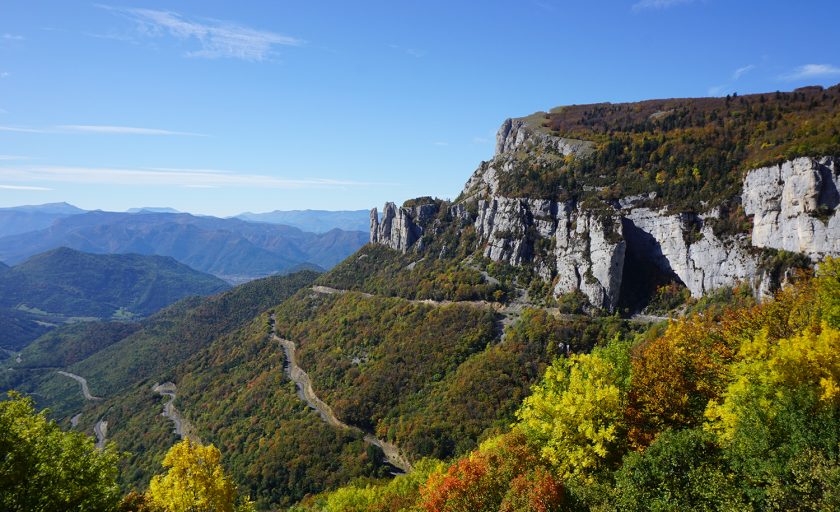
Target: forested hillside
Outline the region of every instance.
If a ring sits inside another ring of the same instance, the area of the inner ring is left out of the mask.
[[[10,308],[21,305],[67,316],[99,317],[108,318],[122,310],[126,316],[146,316],[188,295],[211,295],[229,288],[224,281],[181,264],[171,258],[133,254],[89,254],[66,248],[59,248],[30,258],[0,275],[0,306]]]
[[[387,482],[365,481],[305,500],[296,510],[392,510],[460,511],[569,510],[834,510],[840,507],[840,324],[840,260],[826,260],[816,278],[804,277],[763,305],[738,304],[721,309],[707,309],[670,322],[665,330],[657,329],[629,337],[602,337],[593,351],[555,360],[516,411],[516,421],[463,457],[445,463],[430,461],[419,464],[416,472]]]
[[[270,306],[278,303],[315,278],[316,273],[302,272],[289,277],[275,277],[251,282],[224,293],[205,299],[195,297],[181,301],[136,324],[90,322],[60,328],[37,340],[21,354],[19,362],[9,361],[1,376],[2,389],[17,389],[33,393],[40,407],[49,407],[54,416],[67,421],[84,406],[110,405],[110,401],[85,403],[79,392],[78,384],[55,372],[63,370],[89,378],[91,395],[109,399],[137,386],[146,379],[158,376],[166,376],[172,368],[218,337],[241,328]],[[85,414],[84,418],[92,424],[97,418]],[[145,412],[138,408],[137,414]]]
[[[85,253],[66,248],[59,248],[30,258],[24,262],[0,271],[0,315],[4,320],[4,328],[0,334],[0,348],[20,350],[40,335],[62,324],[76,321],[99,319],[130,320],[145,317],[189,295],[209,295],[228,289],[229,285],[217,277],[197,271],[170,258],[132,254],[105,255]]]

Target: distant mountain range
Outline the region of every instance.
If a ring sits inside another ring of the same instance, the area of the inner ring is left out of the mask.
[[[8,208],[0,208],[0,237],[23,233],[42,229],[51,225],[55,220],[69,216],[85,213],[85,211],[67,203],[52,203],[41,205],[23,206]]]
[[[50,328],[76,317],[91,318],[129,318],[148,315],[184,297],[194,295],[209,295],[226,290],[230,285],[217,277],[197,271],[169,257],[128,254],[89,254],[66,248],[59,248],[32,257],[19,265],[0,269],[0,317],[9,322],[11,328],[0,331],[0,347],[18,348]]]
[[[346,231],[369,231],[369,210],[330,211],[326,210],[276,210],[271,212],[259,213],[246,212],[230,217],[250,222],[287,225],[307,232],[324,233],[334,229]],[[34,205],[0,208],[0,237],[46,228],[57,219],[90,212],[67,203],[63,202]],[[140,213],[186,213],[170,207],[146,207],[129,208],[125,213],[135,214]]]
[[[64,203],[34,207],[23,207],[0,210],[0,260],[8,264],[16,264],[31,256],[59,247],[67,247],[90,253],[132,253],[169,256],[195,269],[221,277],[231,282],[240,282],[262,276],[307,268],[317,270],[331,267],[367,243],[367,232],[332,229],[319,233],[306,232],[294,227],[264,222],[249,222],[236,218],[225,219],[171,212],[164,208],[142,208],[132,212],[84,211]],[[312,212],[312,222],[326,229],[330,215],[334,214],[336,224],[344,212]],[[307,216],[298,212],[300,220]]]
[[[323,233],[336,228],[347,231],[368,231],[370,224],[370,210],[340,211],[310,210],[299,210],[283,211],[277,210],[272,212],[262,213],[245,212],[235,217],[246,221],[286,225],[296,227],[302,230],[317,233]]]
[[[147,213],[151,212],[156,213],[183,213],[178,210],[168,207],[141,207],[137,208],[131,208],[125,211],[128,213]]]

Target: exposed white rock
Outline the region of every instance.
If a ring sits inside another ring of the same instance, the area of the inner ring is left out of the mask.
[[[582,154],[591,152],[593,145],[590,141],[560,137],[539,131],[528,125],[528,121],[524,118],[505,120],[497,133],[496,140],[496,156],[536,147],[549,148],[562,155],[573,154]]]
[[[558,203],[550,201],[498,197],[489,201],[479,200],[475,227],[479,238],[486,242],[483,255],[492,260],[518,266],[534,261],[535,256],[541,256],[537,271],[546,280],[556,275],[554,292],[558,295],[580,289],[597,307],[614,308],[618,301],[623,265],[625,244],[621,232],[621,220],[615,212],[592,212],[574,209],[571,203]],[[535,255],[534,240],[554,238],[555,249],[553,255]]]
[[[555,234],[556,280],[553,293],[558,296],[572,291],[579,290],[584,293],[592,304],[598,307],[613,309],[618,301],[622,276],[626,244],[622,235],[622,225],[619,216],[597,212],[591,212],[580,209],[573,209],[569,202],[559,209]]]
[[[530,151],[546,151],[560,156],[569,155],[585,155],[591,153],[593,146],[591,142],[582,140],[558,137],[533,129],[525,119],[507,119],[502,125],[496,135],[496,152],[493,159],[487,162],[482,162],[466,183],[462,195],[463,199],[479,199],[497,196],[499,191],[499,175],[513,171],[516,163],[516,153]]]
[[[825,255],[840,255],[840,213],[836,209],[840,200],[840,166],[835,158],[825,157],[820,159],[808,158],[798,158],[778,165],[756,169],[749,172],[745,177],[742,197],[745,213],[753,216],[752,244],[757,246],[804,253],[816,260]],[[835,210],[827,219],[817,217],[821,206],[827,211]]]
[[[398,207],[391,201],[384,205],[381,221],[378,217],[377,209],[372,209],[370,214],[371,222],[370,242],[382,244],[402,252],[407,252],[422,235],[425,227],[434,218],[438,211],[438,205],[433,203],[421,204],[410,208]]]
[[[582,155],[592,151],[590,142],[559,138],[530,126],[525,119],[508,119],[497,133],[496,154],[489,162],[482,162],[466,183],[459,202],[448,207],[449,216],[463,227],[473,222],[485,258],[517,266],[532,264],[538,275],[552,284],[555,296],[580,289],[596,307],[616,308],[625,272],[624,263],[627,252],[680,279],[695,297],[720,287],[747,281],[761,295],[768,294],[775,283],[759,269],[760,254],[751,247],[750,236],[740,235],[717,238],[710,222],[721,214],[715,207],[701,214],[674,214],[642,206],[655,197],[655,192],[622,198],[614,206],[603,203],[591,210],[570,202],[503,197],[499,190],[499,176],[516,170],[517,158],[524,152]],[[806,253],[815,260],[825,255],[840,255],[840,164],[835,158],[802,158],[748,172],[743,182],[742,203],[746,213],[753,216],[752,246]],[[380,222],[374,209],[371,213],[371,240],[405,252],[437,221],[438,206],[434,203],[402,209],[387,203]],[[474,222],[466,204],[477,206]]]
[[[371,234],[370,238],[371,242],[386,245],[396,250],[404,252],[415,242],[418,237],[418,230],[415,225],[408,212],[405,208],[397,208],[394,203],[389,202],[384,205],[381,221],[377,219],[376,209],[371,211]]]
[[[724,241],[715,236],[712,228],[704,223],[705,218],[682,215],[669,215],[662,211],[656,211],[646,208],[638,208],[626,212],[624,219],[624,234],[636,255],[656,264],[664,273],[673,272],[686,286],[694,297],[698,297],[710,290],[724,286],[731,286],[743,280],[751,281],[757,270],[757,260],[745,247],[746,243],[743,239]],[[697,240],[690,244],[686,238],[692,231],[692,226],[700,225]]]

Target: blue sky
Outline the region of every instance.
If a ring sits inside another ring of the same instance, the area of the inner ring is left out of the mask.
[[[65,0],[0,0],[0,206],[66,201],[88,209],[122,210],[138,206],[170,206],[190,212],[220,215],[279,209],[361,209],[422,195],[454,198],[479,162],[492,156],[495,131],[502,120],[565,104],[786,90],[808,84],[840,83],[840,42],[823,21],[840,18],[840,1],[631,0],[623,1],[318,1],[131,1],[94,3]]]

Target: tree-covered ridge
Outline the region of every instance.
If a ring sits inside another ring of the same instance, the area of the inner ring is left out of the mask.
[[[556,358],[521,406],[511,430],[485,442],[475,451],[448,464],[425,462],[421,474],[401,476],[388,483],[362,481],[331,493],[312,497],[298,505],[300,510],[356,511],[394,510],[457,511],[535,510],[548,511],[597,510],[601,511],[694,510],[838,510],[840,501],[840,259],[823,261],[816,278],[804,278],[780,292],[774,300],[760,305],[739,305],[718,313],[712,310],[671,321],[664,331],[659,329],[633,337],[607,336],[590,352]]]
[[[209,295],[226,290],[230,286],[219,278],[195,270],[170,258],[135,254],[89,254],[66,248],[59,248],[30,258],[0,275],[0,306],[14,308],[21,305],[67,316],[98,317],[107,318],[120,314],[146,316],[189,295]]]
[[[514,170],[500,174],[500,193],[505,196],[561,200],[594,198],[611,201],[624,197],[655,192],[658,198],[649,204],[678,210],[697,211],[722,204],[738,193],[745,171],[801,156],[839,156],[840,150],[840,85],[829,88],[809,87],[792,91],[727,97],[653,100],[634,103],[575,105],[558,108],[549,113],[535,114],[527,119],[529,128],[555,136],[592,141],[595,149],[586,156],[563,157],[545,148],[516,153]]]
[[[48,333],[40,337],[30,344],[20,353],[21,359],[20,367],[27,368],[50,367],[66,367],[83,360],[96,353],[142,329],[142,324],[138,322],[80,322]]]

